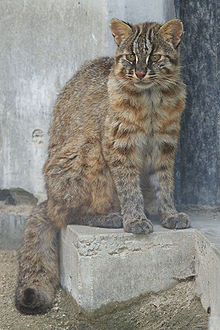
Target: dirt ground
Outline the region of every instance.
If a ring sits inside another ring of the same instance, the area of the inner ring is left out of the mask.
[[[149,294],[122,304],[113,304],[106,309],[100,311],[94,316],[85,315],[74,303],[71,297],[62,290],[59,290],[57,296],[55,304],[51,311],[44,315],[27,316],[19,314],[14,306],[14,291],[16,282],[17,270],[17,256],[15,251],[0,250],[0,330],[10,329],[17,330],[23,330],[27,329],[36,330],[54,330],[58,329],[69,330],[127,330],[138,329],[155,330],[160,329],[167,330],[169,329],[174,330],[178,329],[185,330],[196,330],[207,329],[208,315],[203,309],[199,300],[195,295],[194,290],[194,281],[181,282],[176,287],[164,292],[157,294]]]

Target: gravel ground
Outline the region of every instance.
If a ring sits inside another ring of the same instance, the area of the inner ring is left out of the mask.
[[[108,306],[107,309],[101,310],[94,316],[85,315],[74,303],[71,297],[62,290],[59,290],[57,296],[55,304],[51,311],[44,315],[29,316],[18,313],[14,306],[14,292],[17,274],[17,255],[15,251],[0,250],[0,330],[10,329],[19,330],[31,329],[36,330],[54,330],[58,329],[69,330],[128,330],[136,329],[155,330],[159,329],[164,330],[173,330],[177,329],[186,330],[195,330],[208,329],[208,315],[203,309],[199,300],[195,297],[194,290],[194,281],[184,282],[179,283],[176,287],[164,292],[157,294],[149,294],[130,301],[123,304],[113,304]]]

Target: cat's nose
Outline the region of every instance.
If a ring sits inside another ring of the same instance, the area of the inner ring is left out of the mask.
[[[147,74],[143,71],[136,71],[135,73],[138,78],[141,79]]]

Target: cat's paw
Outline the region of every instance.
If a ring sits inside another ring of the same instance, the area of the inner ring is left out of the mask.
[[[22,289],[18,288],[16,292],[15,299],[15,303],[16,307],[21,313],[28,314],[40,314],[44,313],[48,311],[48,309],[52,307],[52,299],[42,288],[34,286],[30,286]]]
[[[147,234],[153,232],[153,226],[150,220],[143,216],[139,218],[133,217],[126,216],[128,217],[124,217],[123,223],[124,231],[127,232],[135,234]]]
[[[162,218],[161,223],[163,227],[171,229],[182,229],[189,228],[190,226],[190,221],[188,215],[184,213],[175,213],[177,214],[172,214],[165,216],[167,217]]]
[[[121,215],[117,213],[113,213],[108,215],[105,217],[104,227],[109,228],[122,228],[123,226],[123,219]]]

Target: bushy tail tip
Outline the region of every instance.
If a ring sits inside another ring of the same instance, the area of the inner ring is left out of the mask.
[[[41,314],[45,313],[52,307],[52,303],[53,299],[41,288],[40,287],[30,286],[31,287],[26,287],[22,289],[17,288],[15,299],[15,305],[18,310],[22,313],[27,314]]]

